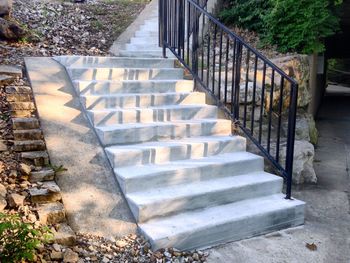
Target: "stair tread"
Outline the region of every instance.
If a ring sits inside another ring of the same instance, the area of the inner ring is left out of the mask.
[[[84,84],[103,84],[107,83],[112,84],[118,84],[123,83],[127,84],[136,83],[134,84],[141,83],[150,84],[154,83],[159,84],[168,84],[187,83],[193,83],[193,81],[192,80],[178,79],[153,79],[137,80],[139,79],[134,80],[130,80],[126,79],[120,80],[81,80],[76,79],[72,82],[79,84],[79,83]]]
[[[225,153],[197,159],[191,159],[174,161],[166,163],[158,164],[150,164],[134,166],[128,166],[117,168],[115,170],[119,177],[125,178],[136,178],[140,176],[145,176],[161,172],[172,171],[177,171],[184,170],[190,168],[196,168],[203,167],[211,165],[221,165],[226,163],[239,162],[244,160],[248,160],[261,159],[262,157],[256,155],[248,152],[234,152],[230,153]]]
[[[216,142],[221,141],[221,142],[233,140],[237,138],[242,138],[239,136],[216,136],[212,135],[214,136],[202,136],[198,137],[184,138],[180,140],[158,141],[149,142],[137,144],[124,145],[118,146],[120,145],[106,147],[106,151],[107,150],[113,153],[113,152],[126,151],[142,149],[156,148],[160,147],[162,148],[174,146],[184,145],[188,145],[192,143],[197,143]]]
[[[157,93],[154,92],[150,93],[120,93],[112,94],[114,93],[104,94],[99,94],[83,95],[83,94],[79,96],[86,98],[100,98],[104,99],[113,98],[119,98],[127,96],[138,96],[143,95],[145,96],[150,95],[148,96],[157,95],[155,96],[164,95],[187,95],[193,93],[201,93],[199,92],[175,92]],[[200,104],[198,105],[202,105],[204,104]],[[197,105],[196,103],[195,105]]]
[[[182,184],[174,186],[167,187],[155,188],[140,192],[135,192],[127,194],[127,198],[131,200],[140,207],[145,206],[149,204],[156,203],[160,203],[169,200],[186,197],[193,197],[193,196],[206,194],[211,192],[215,192],[222,191],[226,189],[235,188],[240,188],[249,185],[257,185],[262,183],[273,182],[281,182],[282,186],[282,178],[272,174],[261,171],[240,175],[221,178],[215,178],[213,175],[213,179],[209,180],[190,183]]]
[[[273,195],[256,198],[208,208],[190,211],[163,218],[159,218],[153,219],[145,223],[139,224],[140,227],[145,234],[153,240],[157,240],[184,233],[198,232],[207,227],[215,227],[220,224],[253,217],[257,215],[272,213],[271,212],[304,205],[304,202],[297,200],[287,200],[283,194],[275,194]],[[294,216],[291,220],[295,220]]]
[[[101,131],[112,131],[118,129],[129,129],[136,128],[149,127],[162,126],[166,126],[180,124],[192,124],[208,122],[206,123],[228,122],[232,122],[230,120],[214,118],[215,119],[203,119],[183,120],[176,120],[168,122],[162,122],[142,123],[128,123],[109,125],[99,126],[95,126],[95,128]]]
[[[213,108],[211,109],[217,108],[217,106],[205,104],[201,104],[197,103],[195,104],[189,104],[181,105],[183,104],[163,105],[159,106],[139,107],[131,107],[125,108],[119,107],[100,109],[92,109],[87,111],[99,113],[98,112],[104,113],[102,112],[116,112],[121,111],[140,110],[165,110],[178,109],[182,109],[187,110],[185,109],[208,108]]]
[[[66,67],[70,70],[77,70],[81,69],[94,70],[100,70],[98,69],[105,70],[143,70],[147,71],[151,70],[156,71],[183,71],[183,69],[181,68],[171,68],[164,67],[160,68],[156,68],[148,67],[150,68],[140,67],[117,67],[119,66],[113,67],[109,66],[105,67],[97,66],[92,67],[88,66],[68,66],[70,67]]]

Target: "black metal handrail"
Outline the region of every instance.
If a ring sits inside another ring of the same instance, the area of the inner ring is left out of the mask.
[[[218,104],[270,162],[277,171],[286,180],[286,198],[291,199],[292,176],[298,89],[298,83],[268,59],[248,44],[236,34],[232,32],[206,10],[206,0],[159,0],[159,8],[160,44],[163,48],[163,54],[166,58],[166,50],[169,49],[192,75],[195,81],[211,94]]]

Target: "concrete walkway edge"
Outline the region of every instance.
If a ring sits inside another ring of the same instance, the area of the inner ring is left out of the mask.
[[[25,58],[27,72],[34,94],[42,129],[44,134],[50,159],[53,165],[62,165],[69,170],[57,176],[57,183],[61,187],[63,199],[69,223],[75,232],[92,234],[106,237],[120,237],[132,233],[136,233],[137,227],[116,181],[105,154],[80,107],[79,99],[75,95],[73,88],[64,67],[51,58]]]

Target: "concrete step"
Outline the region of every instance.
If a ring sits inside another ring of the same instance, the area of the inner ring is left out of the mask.
[[[116,107],[121,108],[148,107],[164,106],[169,105],[182,105],[201,104],[205,104],[206,100],[205,93],[197,92],[174,92],[170,93],[151,93],[139,94],[135,93],[123,94],[99,95],[85,95],[81,96],[81,101],[85,109],[91,110],[92,109],[97,110]]]
[[[34,183],[46,181],[50,181],[54,180],[55,172],[53,169],[49,168],[42,168],[41,170],[37,171],[32,171],[30,174],[29,182]]]
[[[131,44],[141,44],[139,45],[146,44],[153,44],[158,45],[159,43],[159,42],[158,38],[152,37],[132,37],[129,42]]]
[[[174,247],[181,250],[188,250],[208,247],[255,236],[282,229],[297,226],[303,224],[304,220],[304,211],[305,203],[298,200],[286,200],[284,194],[277,194],[268,196],[245,200],[224,205],[211,207],[204,209],[187,212],[169,217],[151,220],[143,224],[139,224],[140,230],[151,243],[153,249],[169,247]]]
[[[162,52],[162,48],[152,45],[147,45],[139,46],[141,45],[136,46],[132,44],[128,45],[126,45],[125,50],[128,51],[140,51],[149,52],[153,53]]]
[[[55,203],[40,204],[38,207],[37,211],[39,220],[41,224],[46,225],[57,224],[66,221],[65,215],[66,216],[64,207],[62,203],[58,202],[53,202]]]
[[[152,20],[148,20],[144,22],[143,25],[141,25],[138,31],[145,31],[143,30],[150,31],[154,31],[158,32],[159,30],[159,26],[158,21]]]
[[[231,152],[242,151],[246,151],[246,139],[240,136],[210,136],[206,137],[202,137],[188,138],[179,140],[175,140],[158,142],[153,142],[123,146],[115,146],[107,147],[106,150],[107,155],[111,162],[113,167],[133,166],[137,165],[158,164],[175,161],[189,159],[197,159],[214,155]]]
[[[62,56],[54,58],[62,64],[68,67],[97,67],[101,68],[105,67],[110,68],[155,68],[173,68],[174,66],[175,60],[173,59],[153,58],[149,59],[145,58],[137,58],[115,57],[103,57],[81,56]]]
[[[35,166],[41,166],[39,167],[46,166],[49,164],[49,157],[46,151],[33,151],[31,152],[22,152],[21,154],[21,158],[28,161],[32,162]]]
[[[153,164],[138,166],[118,167],[114,169],[117,179],[124,193],[128,193],[140,191],[148,189],[173,186],[181,184],[182,185],[189,183],[199,182],[209,180],[215,176],[215,178],[220,178],[249,173],[263,170],[263,158],[259,156],[246,152],[230,152],[198,159],[192,159],[173,161],[169,163],[157,164]]]
[[[213,179],[209,180],[167,187],[155,188],[140,192],[126,194],[127,200],[137,222],[141,223],[156,217],[164,217],[182,212],[221,205],[258,197],[280,193],[282,190],[283,178],[264,172],[254,172],[256,173],[245,174],[237,176],[232,176],[221,178],[217,178],[213,175]]]
[[[36,108],[34,103],[32,102],[12,102],[11,101],[10,106],[11,111],[25,111],[23,110],[34,112]]]
[[[119,54],[121,57],[135,57],[154,58],[159,58],[163,56],[162,53],[162,49],[159,49],[159,51],[145,51],[141,50],[137,51],[123,50],[120,51]],[[175,57],[172,53],[168,51],[167,53],[167,57],[170,58],[175,58]]]
[[[160,49],[161,51],[161,47],[158,46],[158,43],[150,43],[136,44],[130,43],[125,45],[125,50],[154,50],[158,51]]]
[[[177,68],[147,68],[149,69],[141,68],[101,68],[69,67],[68,72],[72,80],[170,80],[170,79],[174,80],[183,79],[183,69]]]
[[[194,86],[194,82],[190,80],[150,80],[146,81],[138,80],[107,80],[105,81],[75,81],[73,82],[78,92],[78,93],[86,95],[93,94],[114,94],[137,93],[164,93],[185,92],[189,92],[193,91]]]
[[[42,133],[40,129],[29,129],[27,130],[15,130],[13,131],[14,135],[14,139],[18,141],[19,140],[25,141],[26,140],[38,140],[42,139]]]
[[[140,31],[143,32],[154,32],[158,33],[159,32],[159,28],[158,23],[148,22],[144,23],[146,24],[141,25],[138,31],[136,32]]]
[[[15,130],[22,130],[33,129],[37,129],[41,126],[39,126],[39,122],[37,118],[12,118],[13,128]]]
[[[218,116],[218,110],[216,106],[201,104],[196,105],[172,105],[144,108],[137,107],[139,108],[118,109],[114,108],[97,110],[88,110],[87,112],[91,121],[94,126],[109,125],[132,123],[141,123],[164,122],[169,122],[179,120],[204,119],[215,118]]]
[[[58,185],[53,181],[46,181],[39,187],[34,187],[29,189],[29,194],[33,203],[42,204],[47,203],[51,203],[59,201],[62,199],[61,192],[61,191]]]
[[[146,37],[158,39],[159,35],[158,31],[144,30],[145,31],[138,30],[140,31],[136,31],[134,36],[137,37]]]
[[[36,151],[41,151],[46,149],[45,142],[42,140],[29,140],[25,141],[15,141],[13,146],[13,150],[17,152]]]
[[[133,123],[104,126],[96,126],[95,128],[100,139],[103,145],[123,144],[138,143],[171,139],[177,139],[191,137],[214,135],[231,135],[232,125],[230,120],[218,119],[199,119],[197,120],[176,121],[168,122],[140,123]]]

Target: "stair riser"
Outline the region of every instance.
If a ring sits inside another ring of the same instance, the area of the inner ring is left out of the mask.
[[[142,45],[146,45],[150,44],[159,46],[159,42],[157,38],[153,38],[152,36],[152,38],[140,37],[134,37],[130,39],[130,44]]]
[[[142,127],[140,128],[136,127],[132,129],[117,129],[110,131],[102,131],[97,128],[97,132],[100,138],[102,143],[106,146],[116,144],[122,144],[139,143],[151,141],[166,140],[173,139],[177,139],[189,137],[205,136],[212,135],[231,135],[231,122],[218,122],[216,123],[207,123],[175,124],[158,125],[160,126]]]
[[[118,175],[118,169],[115,169],[115,174],[124,193],[128,193],[135,192],[158,187],[164,187],[195,182],[208,180],[213,178],[213,174],[217,178],[239,175],[256,171],[263,170],[263,158],[255,158],[257,159],[246,160],[238,162],[233,161],[229,163],[213,165],[200,166],[196,168],[180,169],[182,170],[161,172],[155,173],[151,176],[150,175],[142,177],[124,179]]]
[[[140,26],[140,31],[150,31],[157,32],[158,30],[158,24],[154,23],[147,23],[147,24]]]
[[[106,68],[90,69],[86,69],[71,68],[69,71],[70,75],[73,80],[127,80],[167,80],[171,79],[176,80],[183,78],[183,70],[181,69],[130,69],[116,68],[112,69]]]
[[[143,45],[139,45],[127,44],[125,50],[130,51],[139,51],[156,52],[161,52],[162,50],[161,48],[155,45],[147,44]]]
[[[221,205],[252,198],[256,198],[272,194],[276,194],[282,191],[282,179],[276,177],[276,180],[255,184],[238,187],[232,187],[220,191],[206,192],[196,195],[184,197],[179,197],[168,200],[162,200],[162,202],[155,202],[147,205],[139,206],[129,198],[127,198],[129,205],[134,216],[138,223],[142,223],[153,218],[169,216],[174,214],[192,210]]]
[[[158,39],[159,33],[155,31],[139,31],[135,32],[135,37],[142,37],[153,38]]]
[[[135,57],[152,58],[158,58],[163,57],[161,48],[159,51],[151,51],[147,52],[143,51],[135,51],[121,50],[119,53],[120,56],[125,57]],[[174,58],[175,57],[172,53],[168,51],[166,55],[170,58]]]
[[[107,67],[114,68],[112,67],[123,68],[173,68],[175,61],[172,59],[136,59],[138,58],[132,59],[127,58],[111,57],[112,58],[104,57],[59,57],[58,60],[63,64],[70,67]]]
[[[107,149],[107,154],[114,167],[132,166],[136,165],[159,164],[173,161],[191,159],[196,159],[219,154],[246,150],[245,140],[240,137],[228,141],[220,142],[194,143],[162,148],[134,149],[121,150],[116,152],[112,152]]]
[[[193,93],[156,94],[151,95],[147,94],[133,95],[128,95],[116,97],[110,97],[108,98],[92,96],[90,97],[82,97],[81,100],[84,107],[89,110],[95,109],[96,110],[119,107],[119,108],[142,107],[148,107],[166,105],[183,105],[200,104],[204,104],[206,99],[204,93],[193,92]]]
[[[91,121],[95,126],[102,125],[111,125],[127,123],[144,123],[161,122],[165,122],[179,120],[203,119],[208,118],[217,118],[217,107],[199,107],[195,108],[173,109],[165,110],[161,109],[155,110],[144,108],[139,110],[127,109],[116,111],[101,112],[93,111],[88,111],[88,115]]]
[[[44,141],[32,140],[34,141],[15,141],[14,145],[13,146],[13,150],[19,152],[38,151],[42,151],[46,149],[46,147]]]
[[[154,250],[166,247],[175,247],[181,250],[188,250],[200,248],[204,248],[239,240],[283,229],[297,226],[304,223],[304,205],[299,205],[299,206],[287,208],[282,210],[277,210],[246,218],[239,220],[228,222],[224,224],[215,224],[215,222],[209,227],[196,231],[182,233],[161,239],[153,240],[147,233],[143,231],[142,226],[140,228],[141,233],[149,239]]]
[[[157,81],[155,82],[151,81],[147,81],[123,82],[124,81],[116,82],[91,82],[87,81],[81,82],[75,82],[74,84],[78,92],[78,93],[86,95],[93,94],[108,94],[143,93],[156,93],[179,92],[189,92],[193,91],[193,81],[178,80],[178,81],[167,82]]]
[[[43,136],[42,137],[42,133],[40,129],[31,129],[27,130],[14,130],[14,139],[18,141],[35,140],[41,140]]]

